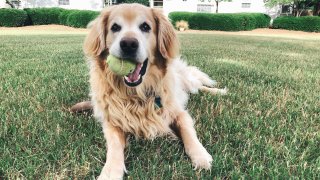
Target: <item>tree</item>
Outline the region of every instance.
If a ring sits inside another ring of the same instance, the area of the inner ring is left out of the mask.
[[[19,0],[15,0],[14,2],[11,0],[7,0],[5,1],[7,5],[8,4],[11,8],[18,8],[21,1]]]
[[[220,12],[219,11],[218,9],[219,7],[219,3],[223,1],[231,2],[233,0],[215,0],[216,6],[216,13]]]
[[[314,10],[314,15],[316,16],[320,16],[320,0],[319,1],[315,3]]]
[[[291,3],[293,10],[293,15],[299,17],[304,12],[308,9],[313,7],[314,11],[314,15],[319,15],[320,11],[320,0],[265,0],[265,4],[270,7],[273,7],[277,5],[290,5]]]

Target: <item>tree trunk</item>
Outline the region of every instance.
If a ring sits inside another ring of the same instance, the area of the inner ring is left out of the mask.
[[[6,0],[6,4],[8,4],[11,8],[15,8],[15,6],[8,0]]]
[[[318,1],[315,6],[314,12],[314,16],[319,16],[320,14],[320,1]]]
[[[218,13],[219,2],[217,0],[215,1],[216,3],[216,13]]]

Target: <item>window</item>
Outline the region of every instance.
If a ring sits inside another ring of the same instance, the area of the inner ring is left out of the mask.
[[[161,8],[159,7],[163,7],[163,0],[154,0],[154,7]]]
[[[242,8],[250,8],[251,7],[251,3],[242,3]]]
[[[59,0],[59,5],[69,5],[70,4],[69,0]]]
[[[197,12],[212,12],[212,9],[213,5],[207,4],[198,4],[197,7]]]

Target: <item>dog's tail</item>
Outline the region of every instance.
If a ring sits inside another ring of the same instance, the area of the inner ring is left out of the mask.
[[[173,67],[177,69],[176,70],[177,74],[181,81],[185,90],[188,92],[192,93],[196,93],[200,90],[201,91],[207,92],[214,95],[218,94],[223,95],[227,94],[227,90],[226,88],[222,89],[216,88],[213,87],[217,84],[215,80],[213,80],[205,73],[199,70],[197,67],[193,66],[188,66],[187,63],[179,59],[176,59],[173,63]]]
[[[72,106],[69,110],[69,111],[73,113],[77,113],[81,112],[88,111],[92,110],[93,108],[91,101],[85,101],[78,103]]]

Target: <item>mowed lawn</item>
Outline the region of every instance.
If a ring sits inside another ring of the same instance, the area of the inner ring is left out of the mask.
[[[191,65],[195,65],[218,81],[218,87],[228,87],[230,93],[225,96],[211,96],[205,93],[190,96],[188,108],[195,120],[195,124],[200,140],[213,157],[212,171],[194,171],[190,160],[185,153],[181,142],[164,137],[152,141],[130,138],[130,143],[125,152],[125,160],[128,173],[124,179],[194,179],[247,178],[262,179],[268,177],[286,178],[291,177],[303,177],[307,179],[316,179],[320,176],[320,44],[318,40],[226,35],[202,34],[179,34],[182,47],[182,55]],[[87,114],[73,115],[68,112],[67,108],[79,101],[88,99],[88,69],[82,51],[83,35],[22,35],[20,36],[0,36],[0,179],[15,179],[19,178],[34,179],[93,179],[98,176],[105,162],[105,142],[100,125],[92,116]]]

